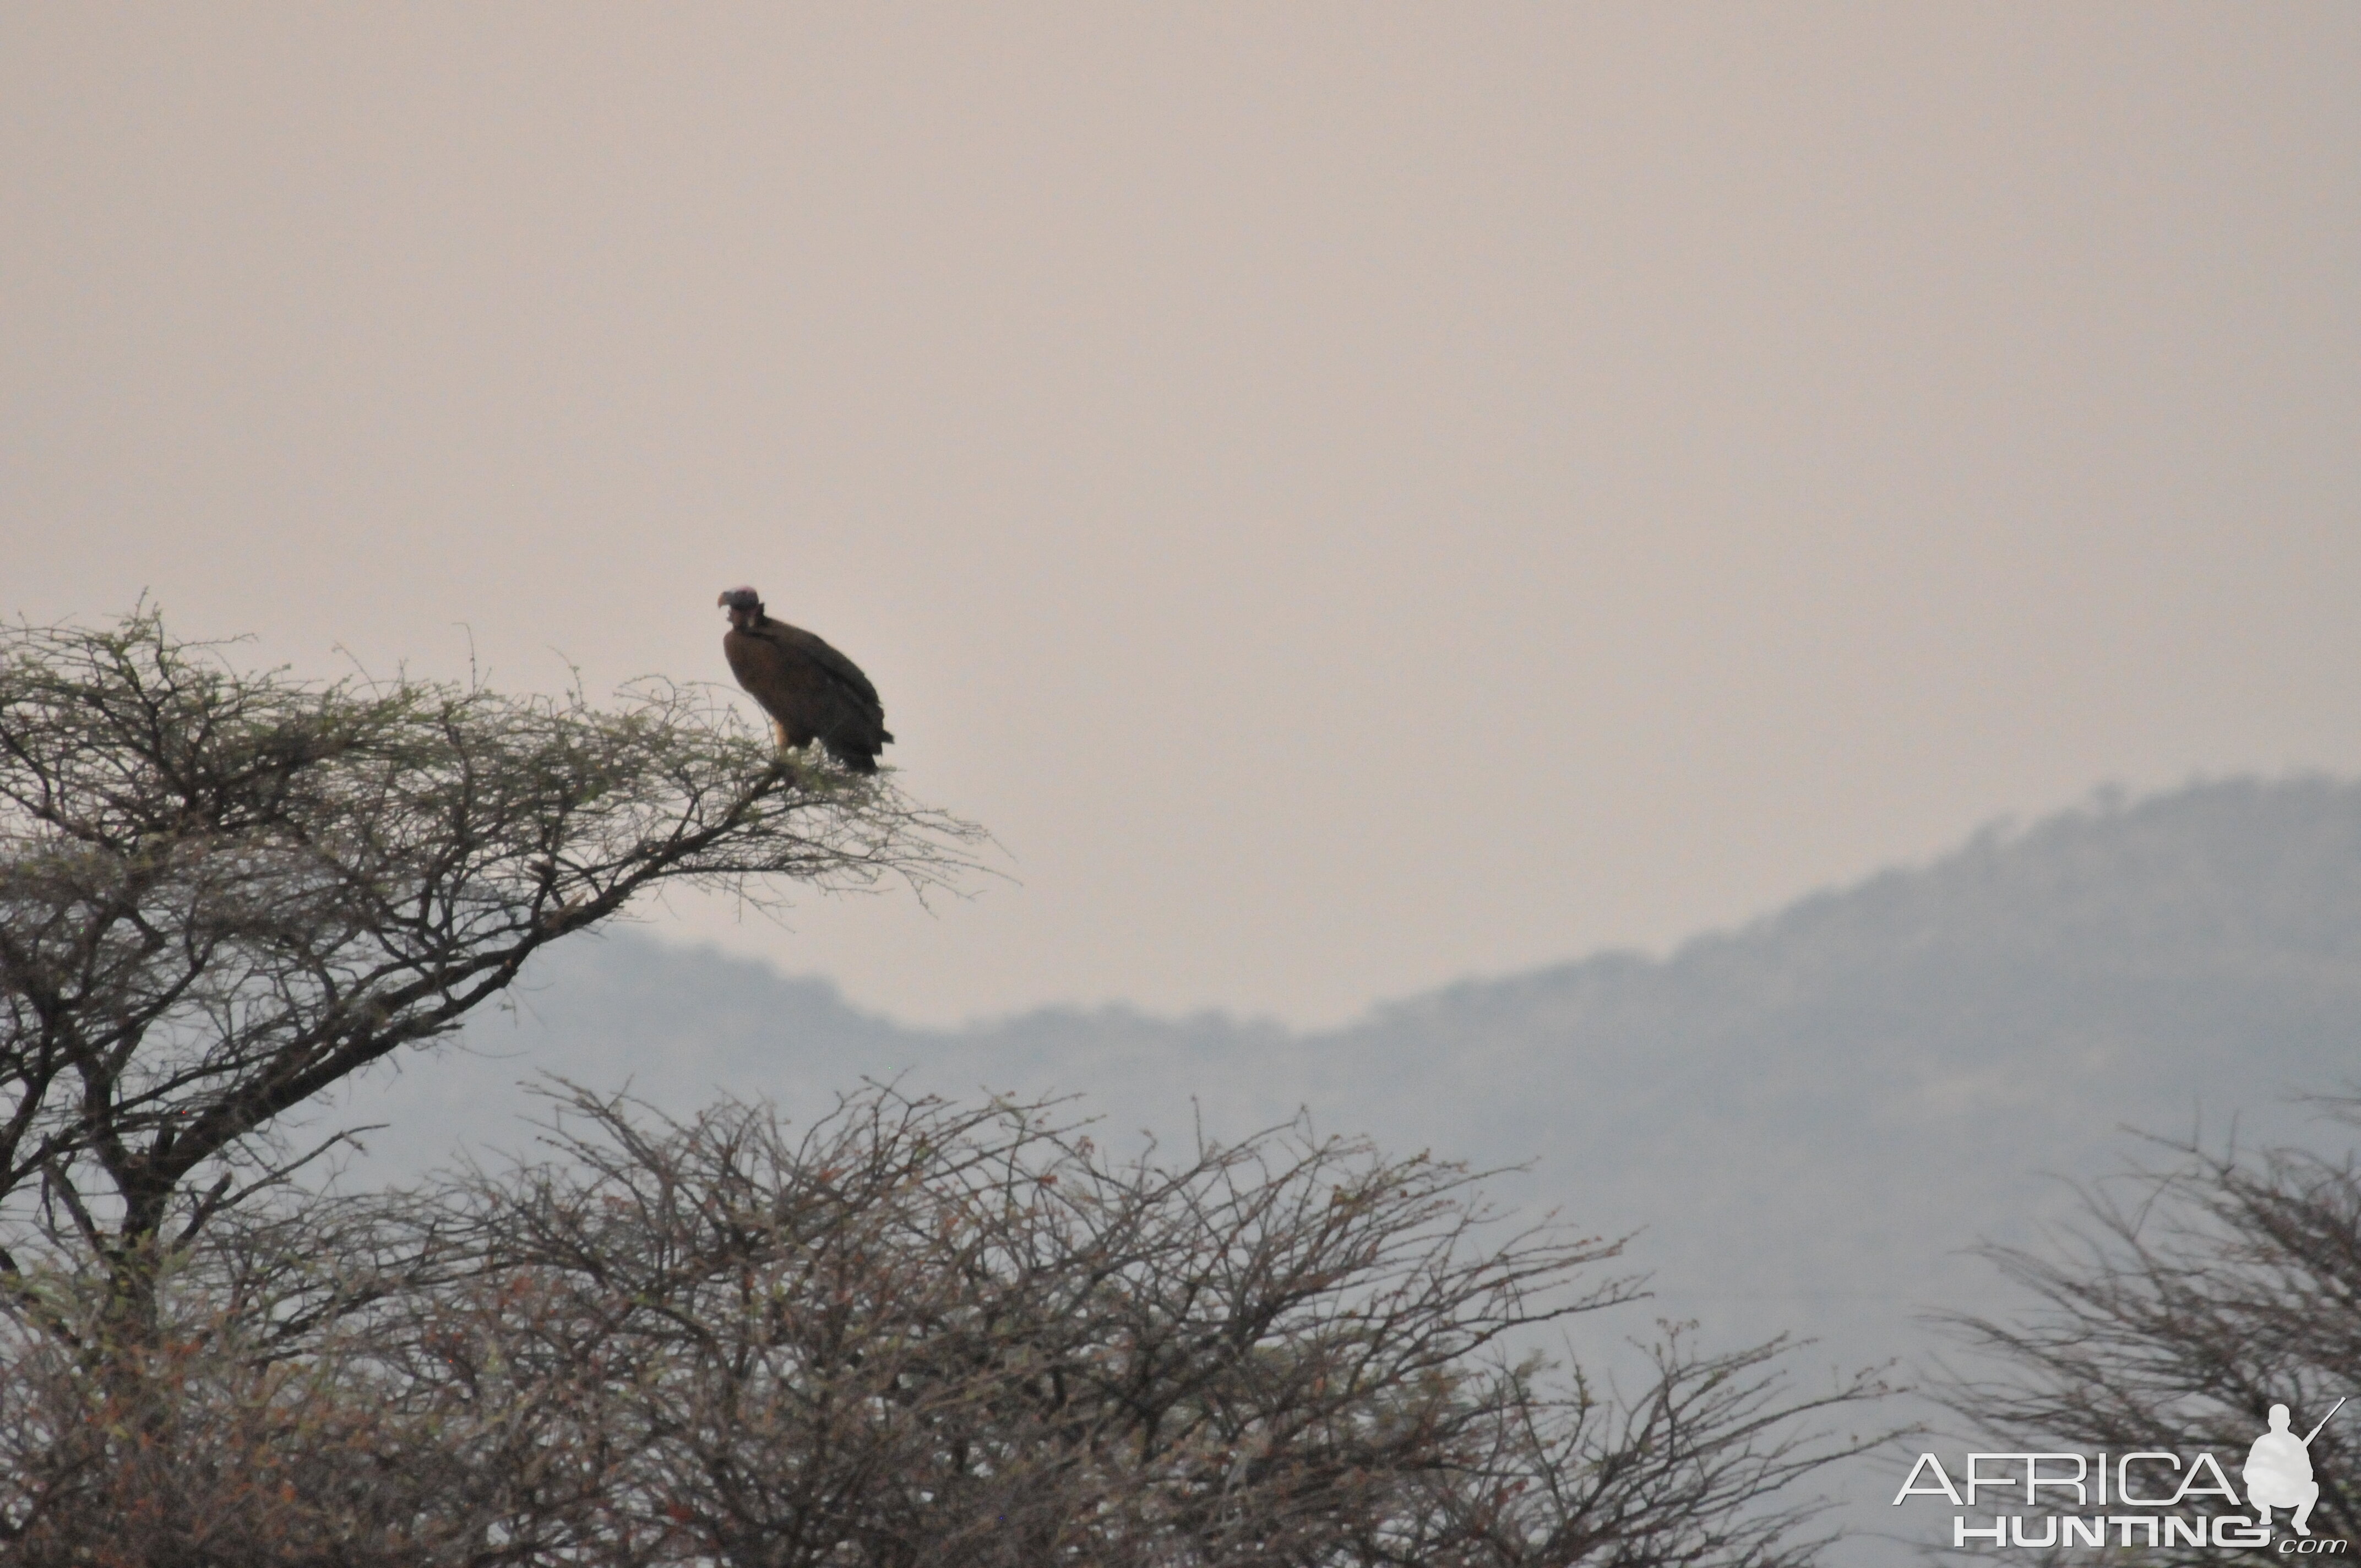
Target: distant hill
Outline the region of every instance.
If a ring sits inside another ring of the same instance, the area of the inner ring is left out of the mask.
[[[513,1145],[522,1078],[544,1069],[687,1106],[720,1089],[808,1107],[868,1074],[957,1095],[977,1088],[1080,1093],[1114,1125],[1186,1138],[1194,1115],[1226,1136],[1309,1108],[1323,1129],[1370,1132],[1389,1146],[1535,1168],[1498,1190],[1597,1232],[1642,1229],[1631,1257],[1655,1276],[1657,1315],[1702,1320],[1709,1342],[1727,1344],[1790,1328],[1819,1336],[1817,1356],[1850,1365],[1921,1352],[1925,1309],[2006,1305],[1992,1269],[1962,1252],[1982,1238],[2024,1241],[2071,1205],[2057,1177],[2091,1180],[2142,1153],[2125,1126],[2253,1141],[2306,1135],[2312,1119],[2286,1097],[2361,1079],[2361,784],[2306,780],[2208,784],[2132,803],[2109,798],[2021,829],[1990,828],[1936,863],[1816,895],[1742,928],[1697,938],[1664,959],[1616,953],[1389,1003],[1350,1026],[1305,1035],[1214,1014],[1162,1020],[1122,1009],[1045,1011],[954,1031],[914,1030],[847,1006],[829,984],[629,933],[552,951],[514,1014],[471,1026],[465,1052],[443,1052],[360,1092],[355,1113],[390,1122],[362,1176],[430,1164],[457,1136]]]

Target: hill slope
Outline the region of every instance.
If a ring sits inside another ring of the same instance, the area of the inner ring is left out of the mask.
[[[1631,1255],[1655,1275],[1658,1313],[1698,1320],[1720,1344],[1792,1329],[1820,1337],[1820,1356],[1851,1365],[1921,1351],[1927,1307],[2004,1307],[1993,1272],[1961,1251],[1982,1238],[2026,1240],[2071,1204],[2054,1175],[2088,1180],[2139,1154],[2130,1127],[2258,1137],[2300,1135],[2308,1119],[2288,1093],[2336,1087],[2361,1069],[2361,784],[2303,780],[2214,784],[2128,805],[2106,801],[2019,831],[1987,831],[1938,863],[1817,895],[1739,930],[1696,939],[1664,960],[1617,953],[1396,1003],[1344,1029],[1301,1035],[1214,1015],[1164,1021],[1125,1011],[1047,1011],[955,1031],[915,1031],[848,1007],[829,984],[629,934],[552,951],[513,1016],[472,1026],[469,1054],[445,1051],[363,1091],[354,1111],[391,1123],[369,1163],[379,1172],[428,1164],[456,1136],[513,1144],[522,1077],[545,1069],[686,1106],[721,1088],[806,1107],[867,1074],[959,1095],[979,1087],[1081,1093],[1115,1126],[1234,1135],[1309,1106],[1321,1126],[1493,1164],[1535,1162],[1499,1191],[1609,1234],[1645,1227]]]

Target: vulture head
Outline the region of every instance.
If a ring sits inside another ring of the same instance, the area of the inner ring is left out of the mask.
[[[757,590],[751,587],[740,587],[727,590],[719,596],[717,605],[729,610],[729,620],[733,627],[743,628],[757,624],[763,617],[763,606]]]

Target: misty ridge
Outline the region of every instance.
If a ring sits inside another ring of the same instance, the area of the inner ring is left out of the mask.
[[[2006,1314],[2014,1303],[1978,1243],[2029,1244],[2078,1212],[2072,1189],[2158,1155],[2142,1133],[2254,1144],[2329,1137],[2301,1095],[2345,1088],[2361,1053],[2361,784],[2312,777],[2205,783],[2137,801],[2112,794],[2026,827],[1992,827],[1925,868],[1889,871],[1656,958],[1617,952],[1389,1003],[1345,1027],[1306,1032],[1213,1014],[1168,1020],[1124,1008],[1043,1010],[954,1029],[915,1029],[849,1005],[830,983],[629,931],[557,947],[534,960],[510,1010],[473,1020],[455,1046],[379,1070],[335,1107],[337,1119],[382,1123],[346,1179],[371,1183],[434,1167],[463,1143],[485,1151],[529,1148],[535,1075],[552,1073],[685,1113],[721,1094],[774,1099],[789,1117],[809,1120],[865,1077],[965,1101],[981,1091],[1073,1095],[1112,1139],[1137,1128],[1171,1146],[1241,1135],[1307,1111],[1316,1128],[1491,1167],[1529,1165],[1489,1184],[1500,1201],[1605,1235],[1636,1233],[1624,1262],[1653,1277],[1648,1316],[1695,1320],[1724,1344],[1792,1332],[1816,1339],[1811,1359],[1851,1365],[1928,1353],[1930,1309]]]

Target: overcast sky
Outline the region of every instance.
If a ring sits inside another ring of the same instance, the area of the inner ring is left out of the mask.
[[[807,905],[788,931],[683,903],[661,928],[765,954],[910,1020],[1109,998],[1325,1021],[1455,977],[1674,940],[2118,782],[2138,790],[2224,772],[2361,766],[2361,6],[2086,5],[78,6],[0,6],[0,613],[102,619],[150,592],[186,634],[247,633],[298,668],[464,671],[470,643],[501,685],[555,690],[571,661],[597,690],[645,672],[726,681],[714,595],[741,581],[855,657],[883,690],[904,785],[996,831],[1016,880],[926,914],[903,896]]]

